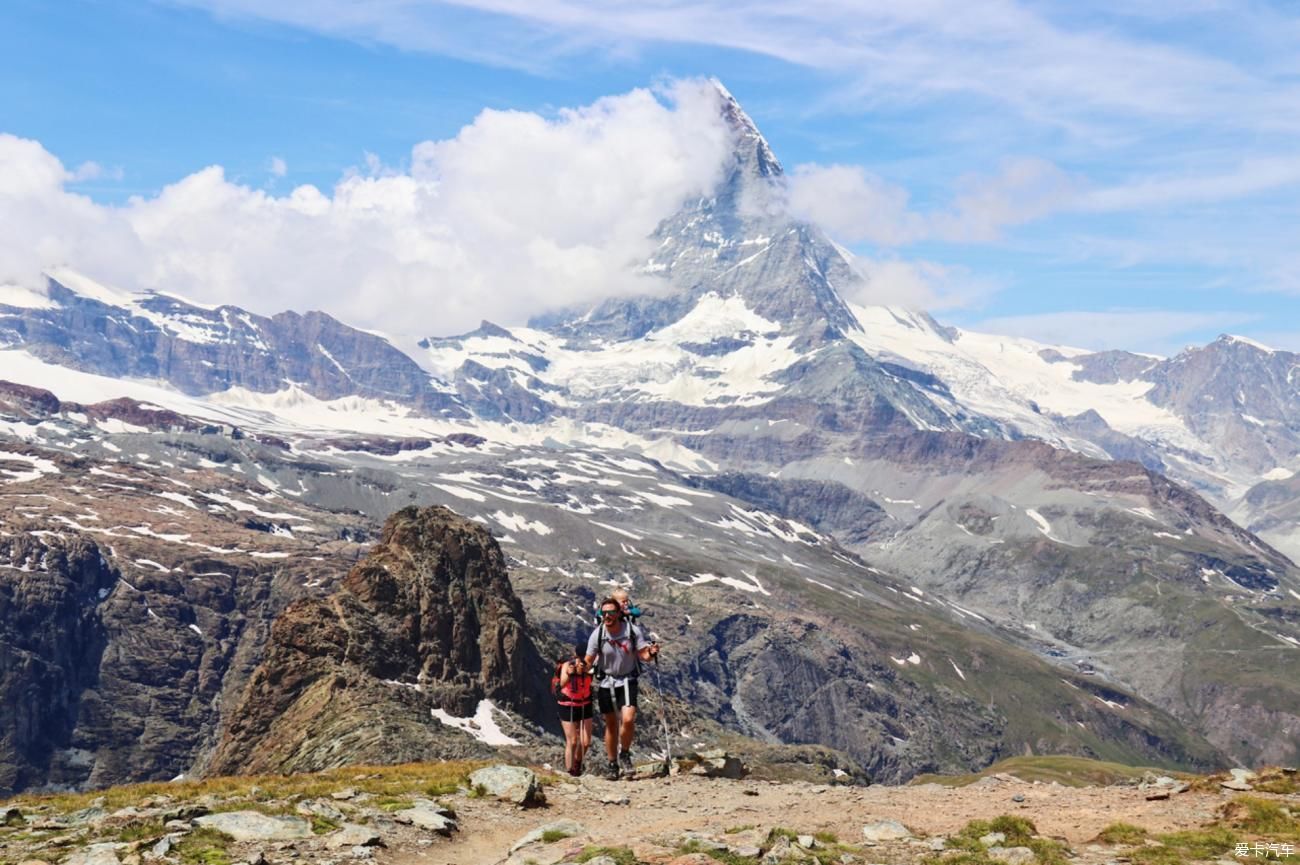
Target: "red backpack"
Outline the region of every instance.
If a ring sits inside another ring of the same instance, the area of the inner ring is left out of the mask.
[[[551,689],[559,705],[566,706],[581,706],[589,704],[592,699],[592,677],[590,673],[580,675],[576,674],[570,675],[567,686],[561,687],[561,670],[568,660],[557,663],[551,684]]]

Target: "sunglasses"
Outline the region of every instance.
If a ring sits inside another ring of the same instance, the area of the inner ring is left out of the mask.
[[[601,611],[602,616],[607,617],[611,617],[620,615],[621,611],[617,610],[610,609],[606,609]]]

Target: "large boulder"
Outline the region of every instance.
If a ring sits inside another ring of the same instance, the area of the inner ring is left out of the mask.
[[[478,770],[472,773],[469,779],[472,786],[476,789],[481,789],[486,795],[518,805],[525,806],[539,804],[545,800],[539,779],[534,772],[524,767],[497,765]]]

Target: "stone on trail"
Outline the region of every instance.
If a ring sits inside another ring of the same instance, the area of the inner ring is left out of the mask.
[[[266,841],[286,841],[313,837],[311,826],[306,820],[296,817],[266,815],[255,811],[233,811],[198,817],[195,821],[198,825],[225,833],[237,841],[245,842]]]
[[[336,823],[340,823],[346,819],[345,815],[330,803],[320,800],[304,800],[296,803],[295,810],[298,814],[308,817],[321,817]]]
[[[334,849],[341,849],[345,847],[360,847],[383,846],[382,836],[373,829],[369,827],[351,823],[345,823],[339,830],[327,836],[327,845]]]
[[[978,839],[981,845],[988,847],[992,847],[1000,845],[1006,840],[1006,835],[1001,832],[991,832]]]
[[[1030,865],[1037,862],[1037,857],[1032,849],[1025,847],[991,847],[987,852],[989,857],[999,862],[1003,862],[1009,865]]]
[[[352,799],[357,796],[357,791],[353,788],[349,787],[335,792],[331,794],[331,798],[337,801],[344,801]]]
[[[487,795],[522,806],[544,803],[544,797],[539,780],[534,772],[524,767],[501,765],[497,765],[478,770],[471,774],[469,780],[473,788],[482,788]]]
[[[166,857],[175,846],[178,839],[183,836],[179,833],[174,833],[166,835],[157,841],[150,849],[150,854],[152,858],[159,859]]]
[[[25,819],[20,809],[13,807],[0,810],[0,825],[12,827],[25,825]]]
[[[63,861],[63,865],[120,865],[120,861],[115,850],[123,845],[116,843],[100,843],[91,845],[84,849],[76,851]]]
[[[445,814],[445,809],[430,803],[417,803],[414,807],[397,812],[392,815],[396,822],[439,833],[448,836],[458,828],[455,821]]]
[[[887,841],[904,840],[912,837],[911,831],[903,824],[894,820],[883,820],[874,822],[863,827],[862,833],[865,840],[871,843],[877,843]]]
[[[799,846],[805,849],[813,849],[816,845],[816,839],[811,835],[798,835],[796,840]]]
[[[580,836],[587,834],[586,827],[575,821],[566,819],[545,824],[534,829],[523,836],[510,847],[510,854],[526,846],[543,841],[546,834],[550,833],[557,836],[562,834],[565,838]]]

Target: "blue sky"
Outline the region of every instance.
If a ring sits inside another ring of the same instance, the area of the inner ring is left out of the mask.
[[[40,179],[0,191],[5,224],[31,226],[0,253],[0,280],[23,281],[35,267],[63,263],[138,287],[168,287],[197,297],[274,308],[316,305],[346,316],[437,296],[442,310],[417,327],[431,333],[597,294],[603,268],[631,253],[646,223],[709,177],[708,135],[691,132],[692,104],[681,83],[716,75],[753,116],[792,176],[792,204],[860,255],[885,299],[931,307],[943,322],[1089,346],[1168,352],[1227,330],[1300,351],[1300,16],[1292,6],[1225,0],[1136,0],[1115,14],[1109,4],[919,0],[915,3],[509,0],[346,2],[342,0],[188,0],[176,3],[9,0],[0,9],[7,59],[0,81],[0,171]],[[574,186],[639,198],[629,214],[584,213],[577,204],[554,216],[543,205]],[[310,234],[359,252],[313,271]],[[448,201],[405,224],[435,182]],[[519,198],[537,198],[536,219],[500,215]],[[501,269],[502,251],[520,245],[531,251],[520,267]],[[626,94],[653,87],[662,111]],[[392,329],[393,320],[377,315],[361,324]],[[293,190],[312,185],[324,201]]]

